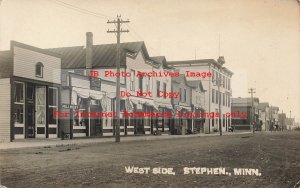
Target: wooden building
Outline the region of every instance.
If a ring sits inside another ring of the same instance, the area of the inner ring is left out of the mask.
[[[14,41],[12,41],[10,50],[0,52],[0,83],[1,87],[0,96],[0,135],[1,141],[11,141],[16,139],[35,138],[56,138],[60,136],[60,124],[58,118],[54,116],[54,111],[59,111],[60,104],[59,95],[60,97],[61,75],[61,59],[60,55],[52,52]]]

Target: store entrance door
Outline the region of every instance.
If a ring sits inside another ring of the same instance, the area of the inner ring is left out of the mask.
[[[90,136],[102,136],[102,119],[103,118],[95,116],[97,117],[89,117],[91,118],[90,121]],[[91,113],[96,112],[94,113],[102,112],[102,109],[99,104],[98,106],[95,105],[90,107],[90,111]]]
[[[26,123],[26,130],[27,128],[26,134],[27,132],[26,138],[35,138],[35,110],[34,95],[35,91],[34,90],[34,86],[30,84],[27,84],[27,88],[26,97],[27,98],[26,105],[27,105],[26,110],[26,117],[25,115]]]

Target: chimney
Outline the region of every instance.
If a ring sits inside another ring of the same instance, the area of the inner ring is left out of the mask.
[[[219,56],[218,60],[217,60],[221,65],[225,64],[225,61],[224,56]]]
[[[86,35],[86,66],[87,76],[88,74],[92,68],[93,58],[93,33],[91,32],[87,32]]]

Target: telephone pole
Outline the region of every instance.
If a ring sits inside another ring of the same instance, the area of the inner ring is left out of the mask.
[[[283,109],[282,111],[282,117],[281,121],[282,127],[281,125],[282,132],[284,127],[283,124]]]
[[[251,96],[252,105],[251,112],[251,123],[253,127],[253,134],[255,130],[254,129],[254,107],[253,94],[256,93],[255,90],[255,88],[249,88],[248,91],[249,94],[250,92]]]
[[[128,29],[124,30],[121,28],[121,24],[124,23],[128,23],[131,21],[127,20],[125,21],[121,19],[121,15],[117,15],[117,20],[109,21],[106,22],[109,24],[115,24],[117,30],[108,30],[107,33],[112,33],[116,34],[117,40],[117,46],[116,63],[117,73],[120,73],[120,37],[121,33],[128,32],[130,31]],[[117,119],[115,127],[115,142],[120,142],[120,77],[117,77],[116,92],[116,113]]]

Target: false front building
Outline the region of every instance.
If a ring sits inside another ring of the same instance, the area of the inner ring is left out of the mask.
[[[0,94],[0,135],[1,141],[11,141],[16,139],[35,138],[56,138],[60,136],[60,125],[57,117],[55,117],[53,112],[59,110],[60,102],[59,98],[61,81],[61,59],[60,55],[52,52],[17,42],[12,41],[10,50],[6,51],[0,52],[0,85],[1,89]]]
[[[116,53],[117,45],[113,44],[93,45],[93,34],[88,31],[86,41],[86,47],[82,46],[48,49],[51,51],[60,54],[63,60],[62,65],[63,69],[62,74],[62,80],[64,88],[62,96],[63,102],[69,102],[75,108],[79,108],[79,98],[81,103],[86,100],[87,102],[85,106],[82,110],[92,112],[89,106],[92,100],[98,101],[99,109],[95,109],[103,111],[103,105],[108,107],[104,110],[115,114],[116,104],[116,87],[120,87],[121,103],[121,135],[129,135],[150,134],[158,131],[169,135],[171,117],[151,116],[145,115],[155,112],[172,114],[172,107],[170,95],[171,93],[171,77],[167,77],[152,74],[165,71],[166,75],[174,70],[169,68],[166,63],[165,57],[150,57],[145,46],[144,42],[129,42],[120,44],[120,75],[116,69]],[[65,130],[72,133],[76,136],[74,128],[83,130],[76,130],[78,136],[91,136],[90,132],[93,128],[93,122],[89,118],[85,120],[74,120],[70,123],[66,118],[65,125],[71,124],[70,128]],[[114,135],[115,118],[112,117],[107,120],[99,120],[97,124],[101,124],[97,130],[102,130],[101,134],[97,133],[97,135],[104,136],[110,136]],[[95,98],[86,92],[90,93],[96,92],[90,86],[92,79],[96,81],[94,85],[100,89],[97,92],[99,97]],[[83,76],[78,80],[74,81],[75,74]],[[120,85],[116,84],[117,77],[120,77]],[[102,96],[107,98],[106,102],[103,101]]]
[[[232,104],[231,109],[232,107],[232,112],[238,112],[242,114],[243,114],[247,115],[241,118],[239,117],[232,118],[232,126],[237,130],[253,130],[253,126],[256,130],[261,130],[261,123],[259,119],[259,107],[258,109],[259,102],[259,98],[254,97],[252,101],[252,98],[244,98],[238,97],[240,98],[232,98]]]

